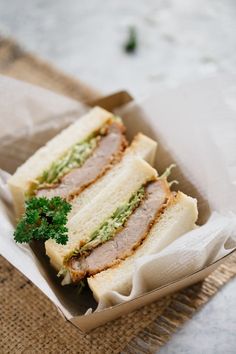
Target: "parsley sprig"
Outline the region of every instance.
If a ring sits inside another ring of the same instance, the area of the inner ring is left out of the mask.
[[[33,240],[43,240],[54,239],[57,243],[62,244],[66,244],[68,240],[68,235],[67,237],[68,230],[66,226],[67,220],[67,215],[71,209],[71,205],[60,197],[54,197],[50,199],[43,197],[38,198],[33,197],[26,202],[26,210],[24,216],[20,220],[18,224],[14,233],[14,238],[16,242],[23,243],[28,243]]]
[[[126,53],[133,53],[137,50],[138,42],[137,36],[137,32],[135,27],[132,26],[129,28],[128,37],[124,45],[124,49]]]

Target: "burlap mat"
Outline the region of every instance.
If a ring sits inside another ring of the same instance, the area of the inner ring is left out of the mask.
[[[233,254],[230,259],[207,278],[203,283],[192,286],[174,295],[165,298],[95,330],[86,335],[82,333],[70,323],[64,321],[55,308],[43,294],[29,281],[1,257],[0,262],[0,353],[44,353],[102,353],[153,353],[168,340],[170,336],[204,304],[228,281],[236,274],[236,254]],[[47,64],[25,52],[12,41],[0,39],[0,73],[8,75],[34,83],[83,101],[98,98],[98,93],[75,80],[64,75]]]

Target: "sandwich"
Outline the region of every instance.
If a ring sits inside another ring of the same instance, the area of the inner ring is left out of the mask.
[[[69,220],[69,241],[67,246],[59,245],[52,240],[46,241],[46,252],[54,266],[64,278],[63,284],[77,283],[86,279],[97,301],[101,298],[104,293],[109,290],[117,291],[123,294],[128,294],[131,289],[132,278],[135,268],[135,261],[141,256],[157,253],[180,236],[194,228],[198,215],[196,200],[180,192],[171,192],[169,183],[165,177],[157,177],[156,171],[149,165],[140,159],[134,158],[129,166],[125,166],[123,173],[104,189],[93,203],[89,204]]]
[[[66,242],[58,243],[56,238],[47,237],[45,244],[45,251],[54,269],[62,279],[62,284],[76,284],[86,281],[98,302],[106,291],[113,290],[126,294],[130,291],[136,260],[140,257],[158,252],[183,234],[194,228],[198,215],[196,200],[180,192],[172,192],[166,174],[159,176],[156,170],[151,166],[154,162],[157,144],[151,139],[140,133],[134,139],[129,147],[124,134],[125,128],[121,120],[109,112],[97,107],[65,130],[37,152],[16,171],[9,181],[10,186],[18,216],[24,211],[27,200],[52,200],[59,197],[70,205],[66,222],[67,237]],[[48,217],[50,225],[52,219],[50,210]],[[30,216],[30,223],[35,216],[34,212]],[[42,236],[43,227],[38,238]]]
[[[119,232],[113,240],[96,250],[88,257],[78,265],[77,261],[72,262],[73,269],[84,267],[87,271],[89,270],[88,284],[93,293],[94,298],[99,302],[103,295],[109,291],[116,291],[124,295],[129,295],[132,288],[132,279],[136,266],[136,261],[141,257],[158,253],[167,246],[179,237],[194,228],[198,215],[197,205],[196,200],[188,196],[181,192],[169,194],[168,188],[165,181],[158,180],[149,184],[146,188],[146,198],[136,210],[127,222],[123,230]],[[151,221],[147,217],[143,216],[146,219],[142,224],[138,214],[145,210],[145,203],[149,207],[152,201],[148,200],[150,197],[150,192],[158,193],[158,189],[162,190],[162,193],[166,193],[166,201],[155,210],[151,207],[149,211],[152,217]]]
[[[121,160],[123,154],[128,144],[124,134],[125,128],[121,120],[111,113],[99,107],[90,110],[87,114],[63,131],[35,153],[29,160],[17,169],[16,173],[10,178],[8,184],[13,196],[14,206],[18,217],[24,213],[26,199],[35,195],[40,196],[51,197],[56,195],[71,200],[88,186],[94,182],[107,172],[111,167]],[[155,155],[156,143],[152,140],[142,135],[138,137],[134,143],[135,150],[138,150],[146,154],[146,159],[151,163]]]

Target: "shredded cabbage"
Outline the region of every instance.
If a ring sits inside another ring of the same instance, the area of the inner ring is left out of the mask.
[[[82,247],[80,249],[73,252],[73,256],[78,254],[80,255],[85,254],[92,249],[105,242],[111,239],[115,234],[117,230],[123,226],[133,212],[138,206],[143,199],[145,194],[145,190],[142,186],[137,192],[133,194],[129,201],[125,204],[117,208],[113,214],[107,220],[103,222],[99,228],[93,232],[89,238],[88,242]]]

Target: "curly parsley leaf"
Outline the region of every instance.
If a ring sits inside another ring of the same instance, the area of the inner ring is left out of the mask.
[[[43,197],[38,198],[33,197],[26,202],[26,210],[24,216],[20,220],[18,224],[14,233],[14,238],[16,242],[21,243],[28,243],[33,240],[43,240],[54,239],[57,243],[62,244],[66,244],[68,240],[68,235],[67,237],[68,230],[66,226],[67,220],[67,215],[71,209],[71,205],[60,197],[54,197],[50,199]]]

